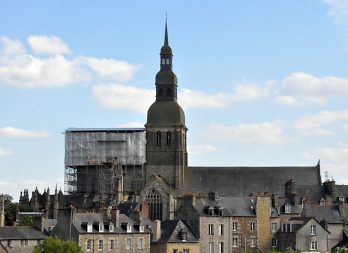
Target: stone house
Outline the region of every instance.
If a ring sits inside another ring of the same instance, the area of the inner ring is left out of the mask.
[[[200,253],[200,242],[198,236],[196,235],[185,221],[177,220],[167,220],[162,222],[158,220],[155,222],[155,226],[153,235],[153,239],[151,243],[151,253]]]
[[[326,229],[314,218],[295,217],[291,219],[286,223],[283,223],[280,231],[278,231],[277,236],[278,242],[277,249],[283,251],[290,250],[294,250],[300,252],[331,252],[330,241],[330,232]]]

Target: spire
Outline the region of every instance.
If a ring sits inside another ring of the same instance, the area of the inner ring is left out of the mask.
[[[167,14],[166,16],[165,29],[165,33],[164,44],[165,46],[169,46],[168,40],[168,36],[167,23]]]

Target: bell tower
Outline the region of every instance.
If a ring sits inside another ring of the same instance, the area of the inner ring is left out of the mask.
[[[172,69],[172,62],[173,56],[171,47],[169,46],[168,37],[167,21],[165,22],[165,29],[164,44],[161,49],[160,56],[160,69],[156,76],[156,101],[150,107],[147,114],[146,133],[146,179],[153,175],[162,178],[171,188],[180,189],[183,184],[184,174],[184,170],[187,165],[187,158],[186,137],[187,129],[185,125],[185,117],[183,109],[177,102],[177,78]]]

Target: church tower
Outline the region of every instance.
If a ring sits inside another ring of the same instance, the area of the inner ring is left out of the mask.
[[[169,185],[171,189],[181,189],[184,179],[184,170],[187,165],[187,156],[186,139],[187,129],[185,125],[185,117],[183,109],[177,102],[177,78],[172,69],[172,62],[173,54],[168,42],[168,38],[167,21],[165,27],[164,45],[162,46],[160,54],[160,69],[156,76],[156,101],[150,107],[147,114],[146,133],[146,179],[152,176],[160,177]]]

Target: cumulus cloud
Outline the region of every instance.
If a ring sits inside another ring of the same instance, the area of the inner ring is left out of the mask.
[[[0,147],[0,156],[4,156],[11,155],[13,152],[10,150]]]
[[[101,59],[90,57],[77,56],[73,57],[65,55],[71,52],[69,48],[60,38],[53,36],[29,36],[28,41],[31,48],[31,53],[26,49],[20,41],[6,37],[0,37],[0,83],[2,83],[24,88],[41,87],[61,87],[78,83],[104,79],[120,80],[124,81],[130,79],[134,74],[138,70],[139,66],[112,59]]]
[[[101,84],[93,87],[93,93],[98,102],[104,107],[107,108],[119,110],[125,109],[137,112],[145,113],[153,102],[155,97],[155,91],[153,90],[144,89],[120,84],[116,84],[106,85]]]
[[[280,81],[275,100],[283,104],[288,105],[303,105],[307,104],[324,105],[328,102],[329,98],[337,96],[348,96],[348,78],[340,78],[332,76],[320,77],[301,72],[293,73],[286,77]]]
[[[329,7],[329,9],[327,14],[333,19],[334,23],[339,24],[348,24],[348,1],[346,0],[323,0],[323,2],[327,4]]]
[[[112,59],[100,59],[89,57],[85,57],[81,59],[97,73],[100,77],[108,79],[110,79],[118,81],[124,81],[128,80],[133,77],[134,73],[140,68],[140,65],[135,65],[128,63],[124,61],[120,61]]]
[[[32,35],[34,36],[29,36],[28,41],[29,44],[34,54],[57,54],[61,55],[70,53],[70,50],[68,46],[59,38],[55,36],[36,36]]]
[[[323,127],[336,123],[341,122],[348,121],[348,109],[344,110],[336,111],[322,111],[316,114],[312,115],[304,116],[300,118],[295,121],[294,128],[304,134],[314,134],[324,136],[331,135],[335,134],[334,133],[324,128]]]
[[[5,137],[10,137],[29,138],[40,138],[49,137],[50,135],[51,134],[46,131],[36,131],[20,129],[9,126],[10,127],[6,127],[0,128],[0,136]]]
[[[196,145],[188,146],[188,153],[191,155],[201,155],[209,153],[212,153],[218,151],[218,148],[213,145],[209,144],[204,144],[200,145]]]
[[[284,143],[290,141],[284,136],[285,121],[276,120],[278,121],[256,123],[252,124],[241,124],[233,126],[227,125],[217,124],[213,124],[209,125],[205,131],[211,133],[206,137],[211,140],[236,141],[243,143],[251,143],[274,144],[279,144]]]

